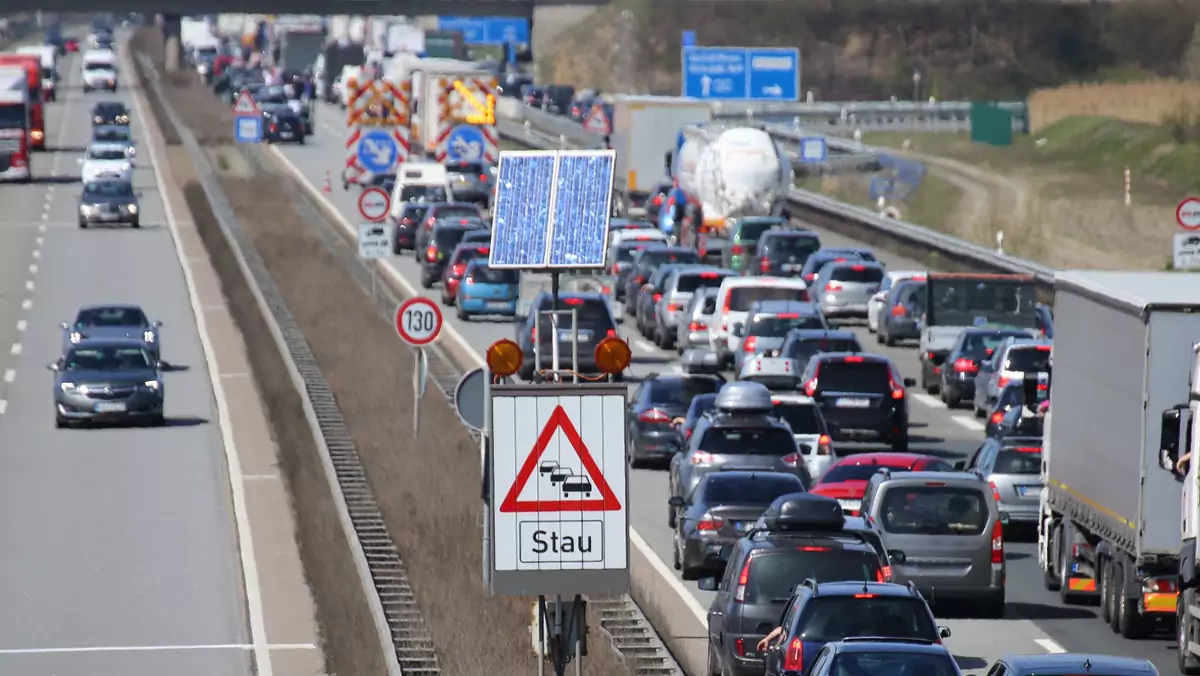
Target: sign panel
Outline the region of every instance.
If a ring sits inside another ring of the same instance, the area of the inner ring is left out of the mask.
[[[244,91],[240,93],[233,109],[234,116],[256,116],[261,114],[260,108],[248,91]]]
[[[464,17],[447,16],[438,18],[438,29],[442,31],[461,31],[464,43],[478,45],[507,44],[517,44],[526,45],[530,44],[530,28],[528,19],[517,17]]]
[[[400,338],[412,346],[421,347],[434,341],[440,332],[443,322],[443,318],[440,307],[432,300],[420,296],[409,298],[398,306],[395,317],[395,327]]]
[[[1174,234],[1173,249],[1173,269],[1178,270],[1200,270],[1200,234],[1188,232],[1179,232]]]
[[[811,138],[805,138],[800,141],[800,156],[802,161],[806,163],[822,163],[827,160],[828,152],[826,139],[822,137],[813,137]]]
[[[496,385],[491,388],[490,520],[492,548],[491,592],[502,595],[571,594],[621,594],[628,590],[628,503],[625,424],[626,388],[617,384],[548,386],[544,385]]]
[[[263,125],[263,119],[261,115],[253,116],[236,116],[234,119],[234,136],[237,143],[258,143],[262,141]]]
[[[1190,197],[1181,201],[1177,208],[1177,222],[1183,228],[1190,231],[1200,229],[1200,198],[1194,197]]]
[[[681,37],[681,43],[683,47],[691,47],[696,45],[696,35],[694,31],[687,30],[689,31],[683,31]]]
[[[482,163],[485,159],[486,140],[483,131],[478,127],[467,124],[452,127],[447,138],[445,162],[457,164],[462,163]]]
[[[388,257],[391,253],[391,239],[387,227],[376,223],[359,223],[358,228],[358,247],[359,257],[365,259],[376,259]]]
[[[610,135],[612,131],[609,118],[603,106],[599,105],[594,105],[586,117],[583,125],[585,129],[594,133],[604,135]]]
[[[399,157],[399,148],[396,140],[390,130],[380,129],[374,129],[362,134],[358,141],[357,150],[357,157],[362,167],[373,173],[390,173],[394,168]]]
[[[720,100],[799,101],[800,51],[794,48],[745,48],[684,46],[682,50],[683,95],[694,98]]]
[[[390,197],[385,189],[377,187],[370,187],[365,189],[360,193],[357,204],[360,215],[368,221],[377,222],[384,220],[390,208]]]

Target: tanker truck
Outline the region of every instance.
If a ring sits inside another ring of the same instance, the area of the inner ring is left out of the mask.
[[[672,178],[676,186],[669,198],[669,207],[679,243],[699,249],[703,258],[721,256],[726,241],[729,218],[781,215],[788,192],[794,181],[794,172],[790,158],[765,131],[755,128],[709,124],[685,127],[681,133],[682,141],[676,153],[668,154]]]

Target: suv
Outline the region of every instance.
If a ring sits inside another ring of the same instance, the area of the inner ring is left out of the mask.
[[[671,349],[676,341],[676,328],[680,316],[689,305],[694,293],[699,289],[710,288],[715,291],[726,277],[733,276],[733,271],[720,268],[705,266],[676,267],[662,284],[662,301],[656,304],[651,329],[651,334],[655,342],[663,349]]]
[[[722,578],[711,577],[699,579],[698,589],[717,592],[708,611],[709,673],[757,675],[763,671],[763,655],[758,653],[757,644],[780,622],[780,600],[791,598],[798,580],[817,578],[825,580],[852,580],[861,593],[862,585],[883,580],[885,566],[873,544],[859,534],[845,529],[846,521],[836,500],[800,493],[781,497],[763,515],[765,530],[755,529],[720,553],[727,562]]]
[[[865,261],[834,262],[824,265],[817,274],[818,288],[814,288],[812,295],[827,317],[867,318],[869,302],[879,289],[884,276],[884,269],[881,264]]]
[[[857,353],[863,351],[855,333],[849,330],[819,329],[794,329],[789,331],[775,356],[793,360],[793,370],[797,373],[803,373],[809,362],[815,355],[826,352],[842,352]]]
[[[820,353],[811,358],[801,378],[805,393],[819,403],[827,420],[836,426],[836,438],[849,438],[858,433],[872,434],[890,444],[894,452],[906,451],[908,446],[908,417],[905,388],[915,385],[914,379],[901,377],[892,360],[880,355],[843,353]]]
[[[775,229],[764,233],[758,241],[755,257],[749,268],[749,274],[765,276],[792,276],[799,275],[808,257],[821,248],[821,244],[818,235],[810,231],[785,229]]]
[[[451,189],[456,200],[464,202],[472,202],[480,205],[484,208],[489,208],[493,193],[493,176],[492,169],[481,163],[462,163],[445,165],[451,182]]]
[[[1000,618],[1004,614],[1006,573],[1002,519],[992,492],[979,472],[895,472],[881,468],[869,481],[862,502],[861,513],[875,521],[890,549],[900,554],[895,571],[898,582],[912,582],[928,596],[936,600],[971,599],[985,617]]]
[[[423,215],[425,220],[416,230],[414,237],[415,241],[414,247],[416,260],[421,261],[435,227],[440,221],[458,222],[459,221],[482,222],[482,213],[476,205],[465,203],[441,202],[430,204],[428,208]]]
[[[687,415],[696,397],[715,393],[720,390],[725,381],[718,376],[700,376],[654,373],[647,376],[630,397],[627,407],[627,433],[629,441],[629,463],[632,468],[637,468],[652,461],[666,461],[679,451],[682,439],[675,422]]]
[[[560,369],[570,369],[573,352],[578,358],[578,370],[582,373],[593,373],[597,371],[594,351],[597,343],[607,337],[616,335],[616,325],[606,298],[602,294],[589,293],[559,294],[559,312],[574,310],[578,329],[577,339],[568,313],[561,314],[558,319],[558,337],[552,336],[551,315],[539,315],[552,309],[553,297],[549,291],[541,291],[533,300],[526,316],[516,323],[516,342],[522,347],[523,359],[519,374],[524,380],[531,381],[535,369],[551,369],[550,356],[553,349],[551,341],[557,339],[560,353]],[[622,374],[616,374],[615,379],[622,380]],[[534,363],[538,354],[538,364]]]
[[[750,262],[754,258],[758,243],[765,233],[774,228],[784,228],[788,222],[780,217],[767,217],[751,216],[732,219],[728,225],[729,237],[728,246],[722,251],[722,266],[741,274],[746,274],[750,268]]]
[[[763,300],[754,302],[750,307],[744,324],[735,324],[731,330],[732,335],[741,339],[741,349],[734,354],[734,371],[740,374],[745,359],[780,348],[791,330],[820,330],[830,328],[819,307],[813,303],[793,300]]]

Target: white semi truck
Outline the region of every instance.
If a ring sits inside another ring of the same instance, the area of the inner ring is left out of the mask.
[[[676,148],[676,140],[687,125],[709,123],[712,117],[712,104],[700,100],[680,97],[634,96],[619,95],[612,99],[611,146],[616,152],[616,176],[624,191],[624,203],[629,211],[644,207],[645,202],[657,184],[669,178],[670,164],[663,159]]]
[[[1176,597],[1181,561],[1188,561],[1188,579],[1195,579],[1196,496],[1183,512],[1184,551],[1188,558],[1181,557],[1180,519],[1181,482],[1163,464],[1173,465],[1178,449],[1180,414],[1196,407],[1195,345],[1200,342],[1200,275],[1153,272],[1064,271],[1058,274],[1055,285],[1051,402],[1045,425],[1038,551],[1046,588],[1058,591],[1064,601],[1098,600],[1103,620],[1123,636],[1136,639],[1158,624],[1174,624],[1177,612]],[[1196,643],[1180,658],[1194,661]],[[1174,419],[1174,447],[1170,433],[1161,435]],[[1195,615],[1190,615],[1184,626],[1191,630]],[[1195,487],[1195,464],[1188,478]]]

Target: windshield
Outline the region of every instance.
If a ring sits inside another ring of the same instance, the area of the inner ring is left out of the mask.
[[[477,219],[481,218],[481,214],[477,208],[473,206],[440,206],[433,210],[432,216],[437,220],[450,219]]]
[[[780,496],[804,491],[803,483],[794,475],[764,473],[750,476],[723,475],[719,474],[708,476],[703,496],[707,506],[728,505],[760,505],[765,508]]]
[[[404,186],[401,190],[400,201],[429,201],[434,202],[445,201],[447,198],[444,188],[437,186]]]
[[[969,488],[921,485],[917,486],[894,486],[886,488],[880,508],[880,518],[886,532],[892,534],[958,535],[978,535],[982,533],[989,519],[987,503],[981,491]]]
[[[1000,474],[1023,475],[1039,475],[1042,456],[1041,449],[1035,446],[1027,447],[1006,448],[999,451],[991,473]]]
[[[0,129],[24,129],[27,125],[25,105],[20,104],[5,104],[0,106]]]
[[[749,429],[743,428],[726,428],[710,427],[704,434],[699,449],[712,454],[729,455],[751,455],[782,456],[796,451],[795,443],[788,430],[774,427]]]
[[[460,243],[467,230],[462,228],[454,227],[445,227],[441,228],[437,228],[434,233],[434,239],[438,248],[446,252],[452,252],[456,246]]]
[[[1003,370],[1029,373],[1046,372],[1050,370],[1049,364],[1050,350],[1049,346],[1033,346],[1029,347],[1014,347],[1008,350]]]
[[[680,292],[694,292],[696,289],[704,287],[716,288],[720,286],[721,281],[730,275],[716,272],[705,272],[697,274],[688,274],[679,276],[676,283],[676,290]]]
[[[807,579],[812,578],[822,582],[851,581],[867,581],[874,582],[878,579],[879,559],[875,551],[847,550],[837,546],[817,546],[805,546],[803,551],[797,548],[761,554],[752,558],[746,587],[745,600],[746,604],[765,604],[789,599],[793,588]]]
[[[93,129],[93,135],[96,140],[113,141],[126,141],[131,139],[131,134],[128,127],[120,126],[100,126]]]
[[[851,265],[849,266],[839,266],[834,268],[830,273],[829,278],[823,281],[838,281],[856,283],[873,284],[877,284],[882,281],[884,274],[882,269],[877,267],[861,265]]]
[[[759,240],[765,232],[773,227],[782,226],[784,223],[780,220],[766,220],[760,221],[742,222],[738,232],[738,240],[743,243]]]
[[[960,673],[952,659],[942,654],[895,651],[849,651],[838,654],[832,662],[829,673],[839,676],[893,676],[897,674],[919,674],[923,676],[959,676]]]
[[[781,316],[756,317],[751,323],[747,335],[769,338],[784,338],[791,329],[822,329],[827,328],[822,315],[794,315]]]
[[[795,340],[790,345],[786,357],[807,362],[813,355],[823,352],[858,352],[862,349],[856,340],[844,339],[823,339],[816,340]]]
[[[693,251],[667,250],[646,250],[639,259],[639,266],[644,274],[648,276],[657,270],[661,265],[669,263],[678,264],[698,264],[700,261],[697,253]]]
[[[471,267],[467,278],[479,283],[490,284],[516,285],[519,281],[519,275],[518,271],[509,269],[493,269],[485,265],[477,265]]]
[[[125,151],[118,149],[101,149],[93,148],[88,151],[88,159],[99,160],[125,160],[126,156]]]
[[[920,598],[893,596],[877,596],[865,598],[846,596],[826,596],[812,599],[807,605],[799,622],[806,640],[816,642],[832,642],[855,636],[919,639],[933,642],[938,639],[937,629],[931,618],[925,601]]]
[[[460,264],[468,263],[473,259],[482,257],[486,259],[490,250],[487,245],[474,245],[470,246],[464,246],[455,250],[454,258],[454,262]]]
[[[94,327],[144,327],[150,324],[143,313],[135,308],[95,308],[80,311],[77,316],[75,325],[79,328]]]
[[[724,383],[712,378],[656,378],[647,382],[649,401],[655,404],[670,404],[682,406],[689,406],[693,398],[699,395],[716,393]]]
[[[144,369],[151,368],[152,361],[147,353],[143,349],[136,347],[89,347],[72,349],[65,360],[65,370],[70,371],[114,371]]]
[[[768,240],[771,257],[793,257],[799,259],[801,263],[809,256],[820,248],[820,243],[818,238],[811,236],[773,236]]]
[[[875,361],[849,362],[833,359],[821,363],[817,375],[819,387],[825,391],[839,391],[873,393],[885,392],[889,390],[890,369],[887,363]]]
[[[648,246],[659,243],[641,242],[638,243],[618,245],[616,249],[617,263],[627,263],[631,262],[637,252],[645,250]]]
[[[1014,335],[1022,337],[1029,337],[1026,332],[1002,332],[998,331],[990,333],[970,333],[965,335],[961,355],[978,361],[991,355],[994,351],[1005,338]]]
[[[728,305],[729,310],[739,312],[746,312],[753,302],[764,300],[780,300],[809,301],[806,289],[790,286],[739,286],[729,290]]]
[[[87,183],[84,190],[85,196],[124,197],[129,197],[133,196],[133,191],[131,183],[120,181],[98,181]]]
[[[406,206],[403,212],[403,218],[407,221],[413,222],[423,220],[430,206],[431,205],[413,205],[411,204]]]
[[[774,413],[785,421],[796,435],[817,435],[826,433],[823,418],[815,405],[781,401],[774,406]]]
[[[1020,328],[1032,328],[1036,326],[1036,290],[1031,281],[978,277],[949,277],[933,275],[927,279],[926,286],[928,301],[926,311],[927,325],[966,326],[984,326],[990,324],[997,324]]]
[[[819,484],[848,482],[853,481],[867,481],[877,472],[885,467],[894,473],[911,471],[906,467],[892,467],[885,465],[871,463],[873,464],[855,464],[837,465],[831,468],[821,477]]]
[[[83,69],[88,72],[106,71],[111,72],[114,70],[114,66],[110,63],[106,62],[86,62]]]

